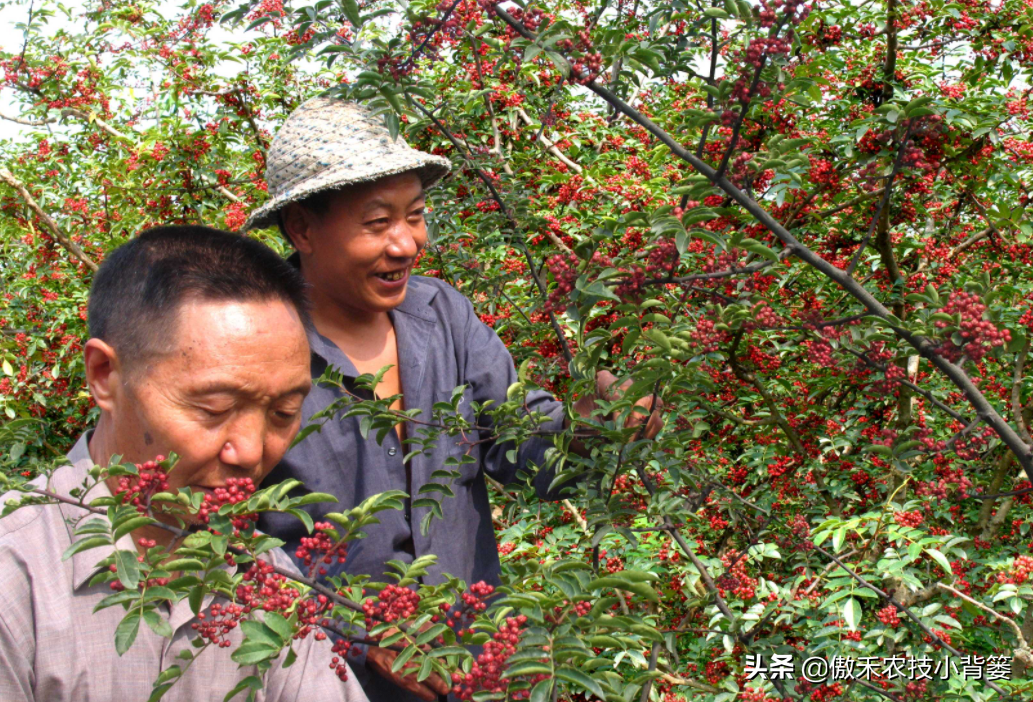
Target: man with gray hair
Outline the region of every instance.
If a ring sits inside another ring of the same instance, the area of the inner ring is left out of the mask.
[[[431,417],[434,403],[450,400],[454,387],[466,386],[460,407],[466,419],[484,426],[489,417],[474,418],[471,403],[506,402],[507,389],[518,380],[512,358],[494,331],[481,322],[467,298],[443,281],[413,274],[413,264],[426,243],[425,192],[450,170],[449,160],[411,149],[402,138],[393,139],[379,117],[360,104],[318,96],[300,106],[281,127],[268,154],[266,173],[271,199],[251,215],[244,229],[278,226],[297,251],[291,258],[312,288],[314,330],[309,332],[313,379],[331,365],[343,373],[347,392],[363,396],[354,379],[390,365],[375,393],[381,397],[396,397],[392,409],[421,410],[421,417]],[[500,566],[484,474],[504,484],[514,482],[518,469],[544,465],[551,438],[541,435],[524,443],[508,458],[514,447],[483,436],[473,452],[474,462],[458,465],[459,476],[452,484],[454,496],[442,500],[443,518],[433,520],[427,535],[417,528],[428,508],[407,506],[403,513],[387,512],[349,552],[344,566],[328,567],[330,576],[343,571],[382,579],[388,560],[410,561],[431,553],[438,557],[423,582],[441,582],[445,572],[471,583],[500,584]],[[377,493],[398,489],[413,495],[438,471],[467,451],[457,439],[443,438],[406,462],[404,442],[411,428],[401,422],[378,443],[372,435],[363,440],[358,417],[339,417],[295,446],[273,473],[274,479],[298,478],[310,489],[334,494],[346,510]],[[450,684],[433,676],[422,682],[390,671],[397,652],[372,646],[353,663],[368,695],[376,702],[422,699],[431,701],[450,690]],[[542,390],[528,393],[526,407],[549,417],[540,429],[560,433],[568,427],[563,404]],[[260,521],[261,528],[294,546],[304,534],[298,525],[278,514]],[[304,421],[342,396],[336,389],[316,386],[303,405]],[[557,499],[548,489],[553,475],[543,470],[534,476],[540,497]],[[660,416],[654,412],[642,435],[651,439],[661,427]],[[602,372],[597,380],[600,394],[608,393],[615,377]],[[308,510],[318,521],[327,509],[313,504]],[[627,422],[630,427],[644,420],[646,411]],[[588,414],[592,400],[575,408]]]

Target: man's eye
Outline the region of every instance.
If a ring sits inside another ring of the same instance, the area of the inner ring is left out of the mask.
[[[410,217],[415,217],[424,218],[426,210],[423,208],[421,208],[409,214]]]
[[[372,220],[366,223],[367,226],[376,227],[386,226],[389,222],[388,218],[385,217]]]
[[[224,409],[208,407],[201,407],[202,412],[203,412],[210,417],[218,417],[223,416],[230,411],[228,408]]]

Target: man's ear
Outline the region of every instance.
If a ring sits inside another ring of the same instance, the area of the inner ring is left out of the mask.
[[[113,412],[116,399],[122,391],[122,384],[124,380],[124,372],[115,349],[101,339],[91,337],[84,347],[85,374],[88,384],[96,405],[103,411]]]
[[[297,203],[292,202],[285,205],[281,213],[281,219],[284,230],[296,249],[303,254],[312,254],[311,236],[314,222],[313,215],[309,210]]]

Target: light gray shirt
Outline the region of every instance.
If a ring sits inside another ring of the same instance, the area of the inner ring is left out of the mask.
[[[94,606],[112,591],[107,584],[87,585],[98,569],[96,564],[117,549],[136,550],[131,534],[123,536],[116,545],[85,550],[62,562],[62,555],[73,541],[73,529],[67,521],[80,519],[85,511],[71,504],[27,506],[0,520],[0,701],[147,702],[158,674],[173,665],[186,663],[177,657],[198,636],[190,625],[197,622],[185,598],[167,611],[173,632],[171,640],[158,635],[142,623],[135,641],[123,657],[116,654],[114,633],[125,612],[119,604],[93,613]],[[265,687],[257,697],[264,702],[325,701],[366,702],[367,698],[351,674],[343,684],[330,668],[330,640],[319,642],[310,637],[293,643],[298,659],[285,670],[277,660],[265,676]],[[162,700],[220,700],[244,678],[257,672],[255,666],[240,667],[229,657],[243,638],[238,626],[228,635],[233,645],[227,648],[209,647],[194,660]],[[80,485],[93,465],[84,435],[69,455],[72,464],[54,472],[49,489],[64,496]],[[264,555],[276,565],[290,567],[290,559],[279,548]],[[103,482],[90,491],[90,499],[111,494]],[[1,505],[22,493],[0,495]],[[202,606],[206,612],[214,599],[208,594]]]

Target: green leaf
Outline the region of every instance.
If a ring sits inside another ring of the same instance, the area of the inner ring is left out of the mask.
[[[438,637],[448,628],[443,624],[439,623],[430,627],[416,638],[416,644],[421,645],[429,643]]]
[[[933,558],[947,574],[953,574],[953,572],[949,561],[943,553],[936,549],[926,549],[926,554]]]
[[[190,558],[179,558],[162,564],[163,568],[169,571],[201,571],[205,570],[205,566],[203,562],[198,559]]]
[[[295,509],[288,509],[284,512],[296,517],[302,522],[306,529],[307,533],[312,533],[314,527],[314,523],[313,519],[309,513],[303,510]]]
[[[122,584],[128,589],[134,589],[138,586],[140,575],[140,571],[138,559],[138,555],[135,551],[121,550],[117,550],[114,555],[117,575]]]
[[[362,26],[362,22],[356,0],[343,0],[342,6],[347,19],[352,26],[357,29]]]
[[[199,613],[201,609],[205,592],[205,588],[203,583],[192,588],[188,597],[188,602],[192,611],[195,615]]]
[[[74,542],[62,555],[62,560],[66,560],[79,552],[106,545],[110,545],[111,542],[108,536],[94,536]]]
[[[93,611],[95,613],[105,608],[139,599],[140,595],[138,591],[123,590],[109,595],[104,598],[94,606]]]
[[[541,681],[532,689],[529,702],[549,702],[551,698],[552,687],[554,683],[553,679],[549,678]]]
[[[338,499],[332,494],[320,492],[313,492],[291,500],[290,504],[295,507],[316,503],[337,503]]]
[[[245,690],[249,690],[254,692],[262,689],[263,685],[261,678],[254,676],[248,676],[242,680],[231,690],[227,694],[224,698],[223,702],[228,702]]]
[[[155,686],[152,691],[151,696],[149,697],[147,702],[159,702],[168,691],[174,686],[174,682],[166,682]],[[179,666],[172,666],[175,667]]]
[[[552,675],[552,666],[542,662],[534,661],[522,661],[508,667],[503,677],[510,678],[525,675]]]
[[[659,598],[654,589],[644,582],[632,582],[628,580],[620,578],[620,574],[618,573],[612,576],[601,577],[591,581],[585,587],[586,590],[592,590],[610,588],[619,589],[631,592],[645,598],[651,602],[658,602]]]
[[[670,339],[662,332],[654,328],[643,332],[643,336],[644,336],[662,349],[667,354],[672,354],[673,348]]]
[[[209,531],[200,531],[199,532],[195,532],[187,536],[183,543],[183,547],[191,549],[197,549],[205,547],[210,543],[212,535]]]
[[[848,625],[851,631],[856,631],[861,618],[862,611],[859,601],[852,597],[845,601],[842,607],[842,614]]]
[[[251,642],[260,643],[280,649],[285,643],[276,631],[264,624],[255,620],[243,620],[240,624],[241,629],[246,638],[246,642]]]
[[[601,280],[596,280],[583,286],[578,285],[577,289],[586,294],[593,296],[620,302],[620,298]]]
[[[417,673],[417,681],[421,682],[427,679],[434,671],[434,666],[442,667],[440,663],[432,658],[428,656],[423,658],[423,660]],[[443,678],[448,679],[447,674]]]
[[[116,628],[115,635],[115,646],[117,654],[121,656],[129,649],[135,640],[139,629],[141,618],[141,613],[137,610],[133,610],[123,618]]]
[[[392,673],[396,673],[402,669],[418,650],[418,646],[410,645],[403,650],[395,659],[392,664],[391,669]]]
[[[211,541],[211,546],[214,553],[222,557],[226,553],[229,538],[228,534],[219,534],[217,535],[213,535]]]
[[[555,675],[558,678],[578,685],[600,698],[605,698],[606,696],[602,688],[596,680],[578,670],[567,667],[563,667],[556,670]]]
[[[232,653],[231,659],[241,665],[253,665],[269,659],[274,658],[279,654],[281,646],[272,646],[263,642],[253,641],[247,641]]]
[[[274,612],[266,612],[264,615],[264,624],[276,633],[282,642],[286,643],[290,641],[293,636],[293,629],[287,619],[281,614]]]
[[[130,518],[119,524],[115,530],[113,536],[113,541],[117,543],[120,538],[136,529],[147,525],[156,523],[154,519],[143,515]]]
[[[426,483],[420,487],[417,494],[425,494],[433,492],[437,492],[447,496],[448,497],[454,497],[455,495],[450,486],[439,483]]]
[[[151,608],[143,612],[143,619],[154,633],[162,637],[171,639],[173,634],[172,628],[169,622],[157,612]]]
[[[779,255],[767,246],[760,242],[752,239],[745,239],[738,244],[742,248],[752,253],[755,253],[773,261],[779,261]]]
[[[832,542],[833,550],[837,552],[840,550],[847,534],[847,527],[841,527],[834,532]]]
[[[439,518],[443,518],[443,514],[441,508],[440,503],[436,500],[432,498],[419,498],[412,501],[412,509],[428,508],[434,514]]]
[[[926,95],[918,97],[911,101],[904,109],[905,114],[909,117],[917,115],[913,114],[920,108],[922,108],[934,101],[935,97]]]

